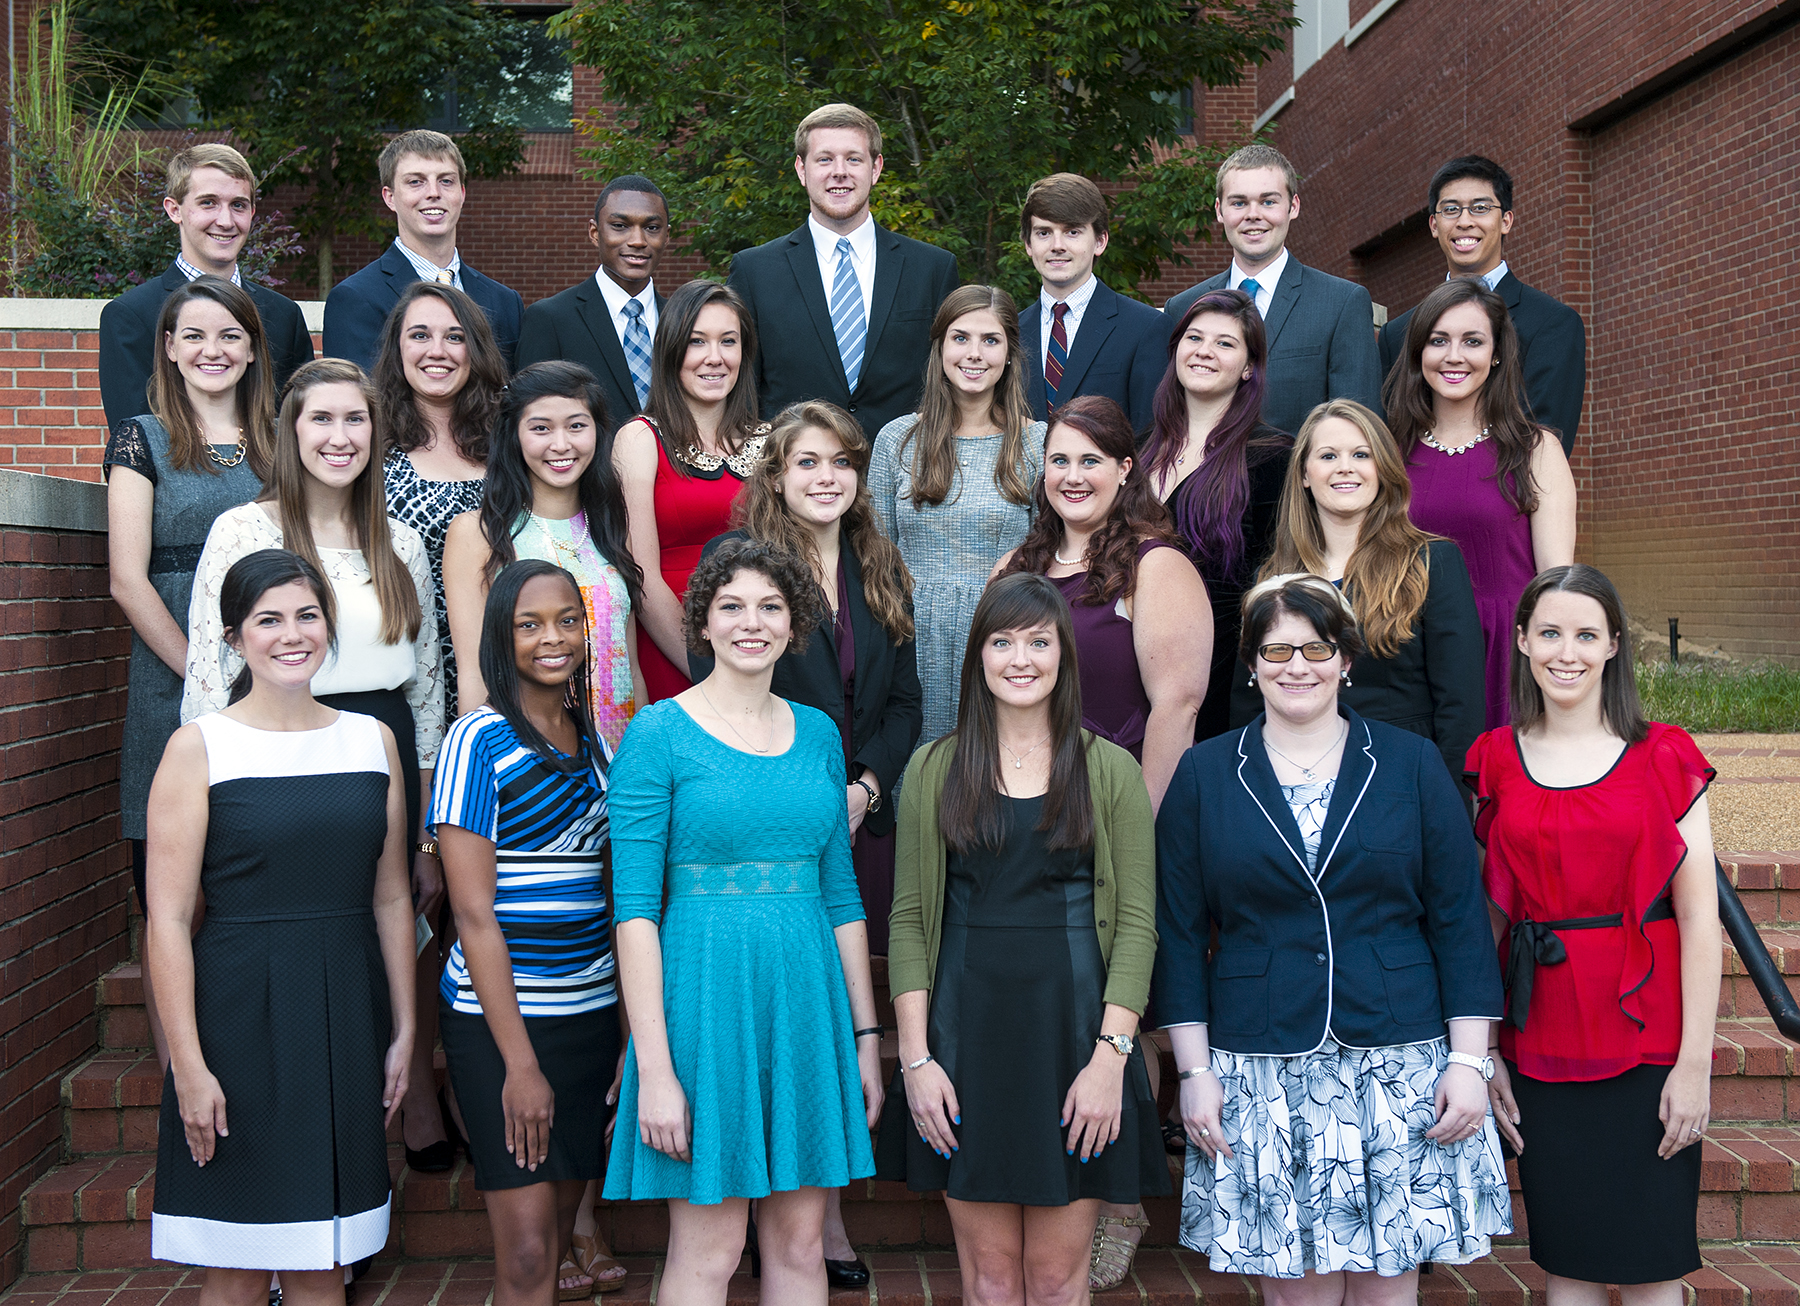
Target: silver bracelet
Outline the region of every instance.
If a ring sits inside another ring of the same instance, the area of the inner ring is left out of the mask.
[[[1178,1072],[1178,1078],[1183,1081],[1195,1078],[1205,1074],[1217,1074],[1209,1064],[1204,1066],[1199,1066]]]
[[[904,1066],[904,1071],[909,1072],[916,1070],[936,1059],[928,1053],[927,1055]]]

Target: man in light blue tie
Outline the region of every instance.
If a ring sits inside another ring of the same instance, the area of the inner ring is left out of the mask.
[[[1293,434],[1315,405],[1336,398],[1350,398],[1380,412],[1381,374],[1370,294],[1363,287],[1301,264],[1285,247],[1290,225],[1300,212],[1299,177],[1296,168],[1275,148],[1259,144],[1243,147],[1226,158],[1217,171],[1215,212],[1234,257],[1226,270],[1169,300],[1164,311],[1171,333],[1178,328],[1199,296],[1216,289],[1239,289],[1252,298],[1265,321],[1268,355],[1262,417],[1268,424]]]
[[[916,408],[933,318],[942,299],[958,284],[955,260],[948,252],[879,227],[869,211],[870,194],[882,171],[881,128],[866,112],[848,104],[831,104],[810,113],[795,130],[795,170],[811,204],[807,221],[792,233],[735,255],[728,282],[748,304],[761,346],[755,373],[764,416],[771,418],[786,404],[822,398],[852,412],[872,441],[885,423]]]
[[[607,396],[607,437],[646,406],[651,382],[653,343],[664,296],[655,289],[654,276],[670,240],[670,221],[666,198],[651,179],[634,173],[614,178],[600,191],[589,226],[589,242],[599,250],[599,268],[574,286],[526,308],[520,330],[518,366],[553,359],[579,363],[593,373]]]

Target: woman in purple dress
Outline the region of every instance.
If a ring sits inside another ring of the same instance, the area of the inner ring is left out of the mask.
[[[1403,352],[1385,382],[1384,397],[1391,430],[1407,463],[1412,485],[1411,518],[1422,530],[1456,540],[1468,565],[1486,644],[1486,723],[1489,730],[1508,723],[1508,680],[1515,608],[1528,582],[1544,568],[1572,564],[1576,532],[1576,487],[1557,433],[1537,424],[1525,406],[1519,344],[1503,300],[1479,281],[1460,278],[1446,282],[1428,295],[1411,317]]]

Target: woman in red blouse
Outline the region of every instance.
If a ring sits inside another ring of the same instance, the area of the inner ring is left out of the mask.
[[[1484,874],[1507,980],[1508,1006],[1496,1049],[1504,1058],[1489,1087],[1501,1131],[1518,1153],[1533,1258],[1548,1273],[1551,1306],[1605,1306],[1608,1284],[1620,1284],[1623,1306],[1680,1306],[1683,1275],[1701,1267],[1696,1231],[1702,1136],[1709,1120],[1710,1061],[1720,980],[1721,943],[1706,788],[1715,773],[1681,728],[1645,721],[1636,691],[1623,606],[1609,579],[1589,566],[1547,568],[1526,588],[1518,610],[1510,686],[1512,726],[1487,732],[1469,752],[1470,777],[1480,802],[1476,832],[1486,847]]]

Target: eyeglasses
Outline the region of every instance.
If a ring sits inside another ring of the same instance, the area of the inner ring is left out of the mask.
[[[1259,646],[1257,652],[1259,657],[1271,663],[1288,663],[1297,649],[1307,662],[1323,662],[1329,660],[1338,653],[1338,644],[1323,640],[1308,642],[1298,646],[1286,643],[1272,643]]]
[[[1436,214],[1441,217],[1454,220],[1461,216],[1465,210],[1474,218],[1482,218],[1501,211],[1501,207],[1496,201],[1478,200],[1466,206],[1453,201],[1446,201],[1439,204],[1435,210]]]

